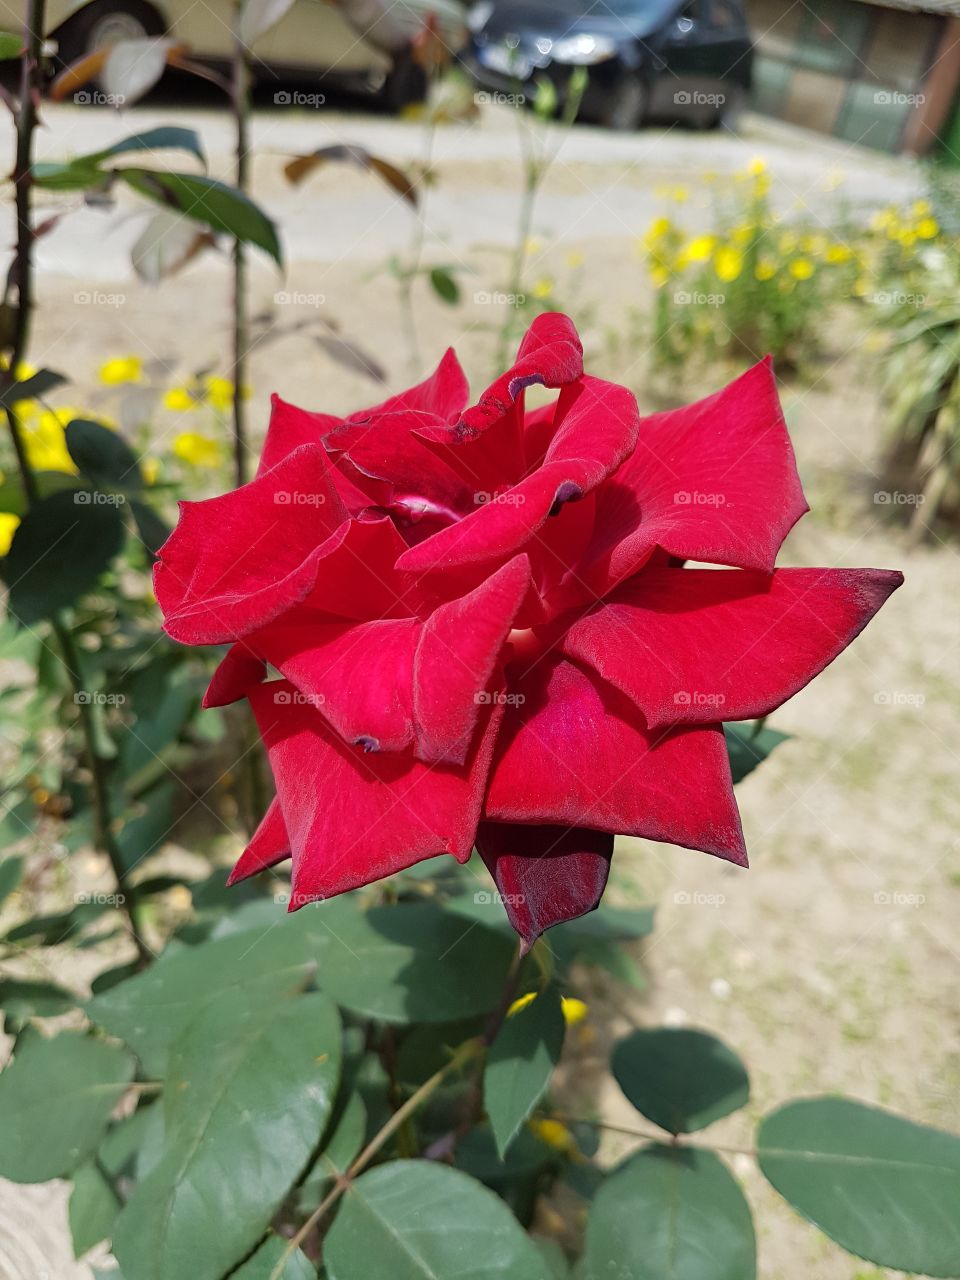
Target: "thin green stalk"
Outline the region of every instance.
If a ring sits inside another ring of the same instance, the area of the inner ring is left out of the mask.
[[[21,63],[21,84],[16,126],[17,143],[14,176],[17,236],[13,275],[17,288],[17,305],[12,346],[3,381],[6,390],[14,384],[28,347],[33,307],[32,149],[37,117],[37,104],[42,92],[41,51],[46,14],[44,0],[28,0],[25,34],[25,49]],[[134,895],[127,881],[122,859],[114,834],[107,777],[108,762],[99,754],[93,708],[85,696],[77,650],[69,627],[58,614],[51,621],[79,713],[91,778],[91,790],[96,828],[96,847],[109,857],[122,909],[127,916],[140,965],[148,964],[151,954],[143,936]],[[38,500],[38,487],[25,447],[16,408],[8,404],[5,411],[28,507]]]
[[[245,402],[242,392],[246,384],[246,365],[249,342],[249,330],[246,293],[246,254],[242,240],[236,238],[233,249],[233,447],[236,483],[238,487],[246,483],[248,476],[247,452],[248,448]],[[236,0],[234,12],[234,42],[231,84],[231,100],[235,126],[235,164],[236,186],[240,192],[247,194],[249,167],[250,72],[247,51],[240,37],[240,19],[243,7],[242,0]]]

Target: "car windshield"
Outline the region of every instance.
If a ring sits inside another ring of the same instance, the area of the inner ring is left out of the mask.
[[[676,7],[675,0],[596,0],[592,3],[588,0],[554,0],[554,8],[565,13],[581,15],[584,17],[649,18],[661,16],[666,17]]]

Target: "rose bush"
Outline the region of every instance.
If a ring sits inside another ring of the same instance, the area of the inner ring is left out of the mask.
[[[513,365],[469,407],[467,382],[452,349],[431,377],[413,389],[346,418],[304,411],[275,398],[258,474],[244,487],[207,501],[186,503],[155,569],[155,587],[169,635],[186,644],[231,644],[205,695],[208,707],[250,699],[269,757],[278,793],[234,871],[235,881],[292,856],[293,907],[363,885],[443,852],[465,862],[476,845],[526,946],[548,927],[593,909],[601,897],[617,832],[689,847],[747,865],[721,722],[764,716],[800,689],[846,647],[903,579],[889,570],[774,568],[784,536],[807,509],[768,360],[697,404],[643,418],[630,390],[583,373],[581,341],[567,316],[545,313],[530,326]],[[527,411],[524,390],[535,383],[558,392],[552,403]]]

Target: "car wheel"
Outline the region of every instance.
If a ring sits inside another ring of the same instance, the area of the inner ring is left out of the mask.
[[[68,66],[86,56],[120,41],[160,36],[165,32],[164,23],[156,10],[142,0],[94,0],[67,22],[57,34],[58,45],[57,62],[60,66]]]
[[[636,75],[626,75],[620,81],[610,95],[606,108],[603,114],[602,123],[611,129],[619,131],[632,131],[640,127],[646,114],[648,97],[647,88],[644,82]]]

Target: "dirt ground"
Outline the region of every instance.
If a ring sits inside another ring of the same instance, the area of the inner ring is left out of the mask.
[[[866,372],[858,334],[840,331],[809,382],[783,386],[786,410],[812,511],[792,533],[781,557],[784,564],[900,567],[907,582],[855,646],[771,720],[792,737],[738,791],[753,867],[746,873],[696,853],[622,840],[611,877],[615,896],[659,904],[657,928],[645,949],[650,988],[642,997],[597,986],[581,1048],[583,1067],[566,1085],[570,1106],[628,1126],[640,1121],[601,1068],[610,1041],[635,1023],[703,1026],[726,1039],[751,1067],[752,1100],[747,1112],[715,1126],[718,1143],[748,1148],[755,1119],[792,1096],[836,1090],[960,1132],[960,1026],[956,998],[960,964],[960,791],[956,788],[960,599],[957,549],[941,542],[912,550],[875,500],[882,410]],[[477,386],[490,375],[502,309],[485,299],[502,287],[518,209],[517,147],[513,121],[493,111],[471,130],[455,126],[437,138],[437,182],[426,202],[426,261],[460,265],[463,305],[449,308],[418,283],[416,353],[383,258],[404,249],[412,233],[411,213],[365,174],[327,169],[296,191],[279,179],[280,156],[347,136],[407,162],[423,144],[418,127],[362,116],[332,118],[264,112],[256,121],[255,193],[278,219],[289,250],[286,277],[259,260],[252,269],[254,309],[271,309],[282,328],[252,356],[252,420],[262,427],[270,390],[311,409],[349,410],[382,397],[366,375],[335,362],[316,341],[333,327],[380,361],[393,388],[455,344]],[[534,219],[530,281],[545,277],[582,326],[590,368],[629,382],[648,405],[647,350],[630,317],[649,300],[634,242],[658,208],[657,184],[682,183],[696,189],[679,214],[695,223],[710,197],[696,175],[742,167],[753,155],[765,155],[783,208],[800,203],[826,220],[841,195],[857,210],[910,197],[919,187],[914,166],[750,119],[737,138],[661,129],[626,138],[579,129],[567,140]],[[227,364],[227,262],[210,255],[155,291],[133,280],[124,256],[139,227],[125,203],[116,212],[79,211],[43,242],[33,360],[74,374],[80,404],[98,398],[93,372],[106,355],[137,354],[167,361],[180,371]],[[85,1280],[91,1271],[71,1261],[61,1188],[0,1186],[0,1280]],[[763,1280],[863,1280],[883,1274],[837,1250],[766,1190],[748,1154],[732,1160],[755,1209]],[[49,111],[45,153],[81,152],[157,122],[184,122],[192,114],[161,106],[122,123],[102,112]],[[199,123],[216,171],[225,172],[228,132],[224,117],[207,111]],[[610,1136],[605,1147],[610,1158],[628,1151],[630,1139]],[[583,253],[584,267],[571,266],[570,251]]]

